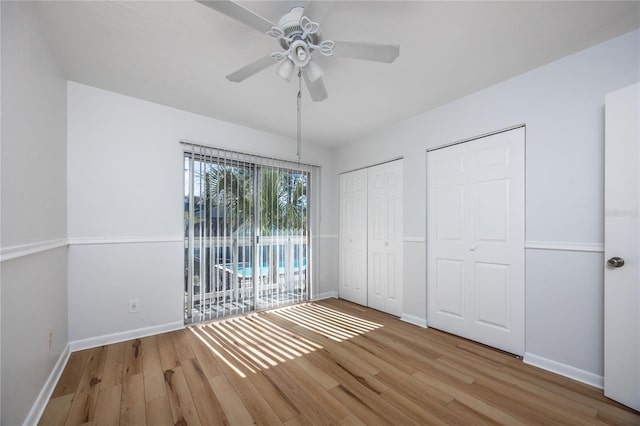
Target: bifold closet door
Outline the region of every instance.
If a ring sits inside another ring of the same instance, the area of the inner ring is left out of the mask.
[[[367,306],[367,169],[340,174],[340,208],[339,241],[339,296],[344,299]]]
[[[397,160],[368,168],[368,280],[368,306],[398,316],[402,314],[403,240],[403,190],[402,160]]]
[[[427,163],[427,271],[428,325],[455,334],[519,355],[524,353],[525,270],[524,265],[524,127],[519,128],[429,152]]]

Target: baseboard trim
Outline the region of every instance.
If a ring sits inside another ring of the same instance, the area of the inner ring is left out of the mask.
[[[523,362],[530,365],[559,374],[577,381],[602,389],[604,388],[604,379],[603,377],[584,370],[536,355],[529,353],[525,353],[523,357]]]
[[[71,354],[70,345],[67,344],[60,355],[53,369],[49,375],[43,386],[23,423],[23,426],[36,425],[40,419],[58,382]]]
[[[311,297],[309,301],[316,301],[324,299],[333,298],[338,298],[338,292],[334,291],[330,291],[328,292],[324,292],[317,295]]]
[[[400,318],[401,321],[405,322],[424,328],[428,328],[426,319],[418,317],[413,315],[407,314],[402,314]]]
[[[72,352],[120,342],[167,332],[178,330],[184,328],[184,323],[181,321],[143,328],[142,328],[115,333],[83,339],[72,341],[69,344]]]

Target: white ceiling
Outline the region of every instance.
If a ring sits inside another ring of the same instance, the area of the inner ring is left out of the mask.
[[[400,45],[400,57],[392,64],[326,57],[317,58],[325,72],[323,77],[330,98],[313,104],[303,88],[303,139],[332,146],[348,142],[426,110],[433,108],[634,29],[640,27],[640,2],[565,2],[499,2],[337,1],[321,25],[324,39],[374,42]],[[70,1],[36,3],[55,54],[68,79],[200,114],[294,138],[296,133],[296,105],[297,81],[286,82],[277,76],[273,67],[240,83],[227,82],[225,75],[279,48],[273,39],[193,1],[128,2],[124,1]],[[274,22],[298,1],[242,2],[242,4]]]

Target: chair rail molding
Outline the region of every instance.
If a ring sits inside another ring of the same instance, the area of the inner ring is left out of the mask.
[[[538,241],[534,241],[526,240],[524,249],[535,250],[571,251],[576,252],[589,252],[604,253],[604,243],[593,243],[571,242]]]
[[[184,237],[180,236],[170,236],[130,236],[108,237],[79,237],[81,238],[71,237],[69,240],[69,246],[80,245],[98,245],[121,244],[135,244],[158,243],[175,243],[184,241]]]
[[[403,243],[424,243],[425,241],[425,237],[421,236],[406,236],[404,237],[403,238]]]
[[[0,262],[6,261],[32,255],[62,247],[68,246],[69,242],[65,237],[60,239],[41,241],[24,244],[2,247],[0,251]]]

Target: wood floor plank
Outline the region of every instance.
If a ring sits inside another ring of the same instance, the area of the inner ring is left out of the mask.
[[[145,414],[146,418],[146,425],[153,426],[174,426],[175,424],[173,420],[169,398],[165,394],[165,396],[146,402],[145,406],[146,406]]]
[[[450,395],[429,385],[428,382],[419,380],[413,375],[409,375],[398,369],[393,368],[389,368],[376,374],[376,378],[386,384],[389,388],[398,390],[402,389],[404,394],[419,404],[439,403],[445,405],[455,399]]]
[[[311,363],[307,358],[303,357],[298,357],[294,362],[317,382],[327,390],[331,389],[340,383],[324,371]]]
[[[242,401],[233,390],[233,388],[227,380],[225,376],[219,375],[220,376],[210,377],[209,381],[214,392],[221,405],[230,424],[235,425],[247,425],[254,424],[254,420]]]
[[[131,425],[132,426],[146,424],[146,414],[144,388],[144,378],[142,373],[135,375],[127,376],[123,379],[123,383],[120,412],[120,424],[123,426]]]
[[[393,425],[398,423],[380,416],[374,409],[374,406],[368,402],[352,392],[341,384],[329,390],[329,391],[333,396],[350,410],[359,420],[368,425]]]
[[[170,333],[178,359],[183,360],[191,359],[195,357],[195,355],[191,349],[191,347],[188,342],[188,338],[187,331],[183,329],[184,330],[177,330]]]
[[[262,374],[258,374],[257,370],[249,370],[242,359],[238,359],[231,357],[234,354],[224,353],[226,346],[217,346],[213,348],[218,351],[223,352],[218,365],[225,371],[225,375],[231,383],[238,377],[249,381],[250,385],[238,387],[247,391],[245,395],[251,395],[254,388],[258,395],[261,395],[268,404],[283,422],[291,419],[300,414],[297,408]]]
[[[300,368],[298,364],[292,362],[287,364],[282,367],[292,379],[301,392],[306,392],[313,400],[336,420],[339,420],[349,415],[350,411],[330,394],[327,391],[321,384],[314,380],[313,376],[309,374],[306,370]]]
[[[195,357],[198,361],[200,366],[207,377],[213,377],[223,373],[216,360],[217,355],[207,343],[201,340],[201,339],[195,330],[196,327],[190,327],[188,333],[186,333],[186,339]]]
[[[406,415],[386,401],[380,396],[390,388],[373,376],[360,376],[337,362],[329,355],[319,351],[311,354],[309,356],[313,363],[325,369],[341,384],[337,387],[330,390],[334,397],[340,396],[339,400],[360,418],[366,421],[359,413],[354,411],[352,407],[357,407],[362,410],[362,406],[368,407],[379,417],[384,418],[391,422],[396,422],[404,424],[411,424],[415,423]]]
[[[240,376],[238,372],[225,363],[220,360],[215,370],[226,377],[233,390],[242,401],[249,412],[257,424],[272,425],[277,425],[291,419],[296,415],[289,405],[285,405],[285,410],[278,410],[278,415],[274,409],[263,395],[264,393],[258,390],[251,378],[244,376]],[[212,351],[205,358],[211,362],[216,363],[216,357],[211,357]],[[283,402],[277,395],[275,398],[269,398],[273,401]],[[196,358],[200,363],[200,354],[195,348]],[[193,340],[202,343],[193,332]],[[220,374],[207,374],[208,378],[216,377]],[[280,407],[281,405],[277,403],[273,407]],[[274,395],[267,391],[266,395]]]
[[[363,421],[358,418],[355,414],[352,413],[342,419],[338,422],[338,425],[345,426],[368,426]]]
[[[197,358],[181,361],[183,372],[201,422],[204,425],[224,425],[229,423],[223,410],[207,378],[206,374],[200,365]]]
[[[141,342],[140,338],[124,342],[124,365],[123,376],[131,376],[139,374],[143,372],[142,365]]]
[[[64,424],[72,404],[74,395],[73,393],[68,393],[68,394],[52,398],[47,405],[38,425],[43,426],[55,426]]]
[[[481,413],[504,424],[515,425],[521,425],[525,424],[514,417],[470,394],[467,388],[461,389],[452,385],[430,377],[421,372],[417,372],[413,376],[448,394],[453,396],[456,400],[472,409]]]
[[[156,336],[159,355],[161,364],[163,370],[171,369],[180,366],[180,360],[175,349],[171,333],[165,333]]]
[[[454,399],[451,403],[447,404],[447,409],[453,413],[457,416],[463,420],[458,424],[483,425],[500,425],[499,422],[479,412],[474,410],[468,406]]]
[[[89,350],[88,359],[77,387],[72,404],[67,417],[65,424],[70,425],[77,425],[93,421],[96,407],[96,401],[98,397],[100,386],[107,350],[106,345]]]
[[[53,399],[61,396],[75,393],[81,378],[90,354],[92,350],[81,350],[83,351],[72,352],[65,368],[64,369],[51,397]]]
[[[311,424],[318,425],[323,425],[335,423],[335,419],[314,401],[307,394],[296,387],[292,382],[284,370],[280,369],[270,369],[263,372],[263,373],[281,393],[285,395],[296,407],[304,407],[304,409],[300,410],[300,414],[306,418]]]
[[[640,414],[605,397],[601,390],[526,364],[509,354],[433,329],[425,329],[405,323],[387,314],[341,300],[326,299],[189,327],[177,331],[72,353],[39,423],[45,425],[73,424],[170,425],[258,424],[279,425],[338,424],[342,425],[387,424],[537,425],[541,424],[640,425]]]
[[[156,336],[149,336],[139,340],[141,341],[140,348],[144,378],[145,400],[149,401],[157,399],[167,394],[164,384],[164,372],[163,372],[157,343]]]
[[[101,389],[105,389],[122,384],[123,375],[124,355],[125,343],[121,342],[107,346],[107,353],[105,363],[104,370],[100,387]]]
[[[117,426],[120,422],[120,414],[122,390],[122,384],[118,384],[107,388],[103,388],[100,390],[96,404],[96,408],[92,426]]]
[[[454,401],[453,397],[405,373],[398,369],[389,369],[379,373],[376,377],[388,385],[391,390],[402,396],[402,399],[396,396],[396,405],[402,405],[409,406],[410,404],[404,402],[405,399],[427,411],[430,417],[427,423],[438,423],[443,422],[447,424],[459,424],[464,423],[463,419],[449,409],[449,404]],[[383,395],[387,395],[386,391]]]
[[[172,416],[174,424],[192,425],[197,426],[201,424],[199,415],[192,398],[190,390],[183,373],[182,367],[177,367],[173,369],[164,370],[164,378],[167,394],[170,404]]]
[[[281,421],[285,422],[301,414],[301,409],[295,406],[295,404],[262,374],[255,373],[247,376],[251,384],[264,399],[281,420]],[[225,374],[225,376],[230,376],[231,374]]]
[[[452,424],[451,419],[455,417],[452,415],[448,415],[447,421],[443,420],[440,416],[433,415],[433,411],[428,411],[425,406],[420,406],[402,394],[394,390],[390,390],[382,394],[382,396],[385,400],[412,419],[417,425],[427,425],[425,424],[444,426]]]
[[[308,419],[304,418],[304,416],[300,415],[297,416],[289,420],[284,423],[285,426],[305,426],[309,424],[310,423]]]

